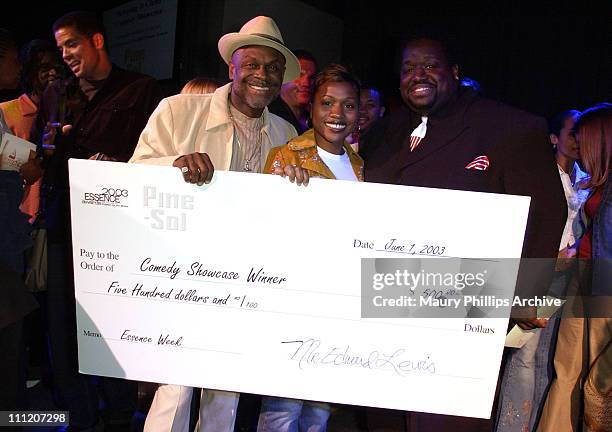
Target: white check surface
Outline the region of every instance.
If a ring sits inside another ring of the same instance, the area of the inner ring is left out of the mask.
[[[493,335],[464,331],[465,319],[361,319],[361,258],[394,257],[398,254],[383,251],[390,238],[416,245],[417,252],[429,245],[444,247],[444,257],[519,257],[530,198],[522,197],[316,179],[305,189],[277,176],[216,171],[212,184],[201,187],[184,183],[178,169],[97,161],[70,160],[72,222],[80,368],[83,373],[340,403],[489,418],[505,337],[507,319],[468,320],[495,329]],[[355,240],[372,243],[373,249],[355,247]],[[247,279],[259,271],[266,278]]]

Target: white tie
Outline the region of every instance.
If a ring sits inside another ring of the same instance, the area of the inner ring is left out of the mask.
[[[422,122],[415,128],[411,134],[410,139],[410,149],[411,153],[418,145],[425,136],[427,129],[427,116],[421,116]]]

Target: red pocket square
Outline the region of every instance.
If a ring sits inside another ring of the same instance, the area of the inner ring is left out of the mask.
[[[464,167],[467,169],[483,170],[483,171],[488,169],[490,163],[488,157],[485,155],[481,155],[477,157],[472,161]]]

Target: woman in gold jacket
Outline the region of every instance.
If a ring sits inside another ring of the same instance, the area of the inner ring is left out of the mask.
[[[311,109],[311,117],[313,128],[293,139],[283,146],[274,148],[270,151],[263,173],[288,174],[286,170],[293,171],[292,167],[307,171],[308,176],[342,180],[363,181],[363,161],[345,140],[357,125],[359,107],[359,81],[341,65],[330,65],[319,73],[315,79]],[[263,397],[257,432],[314,431],[325,432],[330,413],[330,407],[327,403],[272,397]],[[301,174],[294,178],[299,181]]]
[[[283,169],[287,166],[295,166],[307,170],[310,177],[363,181],[363,161],[345,140],[356,126],[358,117],[359,91],[359,81],[342,66],[332,64],[323,70],[316,76],[313,91],[313,99],[311,105],[311,117],[313,128],[280,147],[273,148],[269,154],[263,172],[274,173],[277,168]]]

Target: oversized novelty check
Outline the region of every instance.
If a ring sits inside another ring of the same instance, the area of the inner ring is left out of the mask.
[[[363,258],[420,257],[430,263],[441,257],[520,257],[530,198],[523,197],[317,179],[312,179],[308,187],[299,187],[278,176],[216,171],[212,183],[202,186],[186,184],[177,168],[94,161],[70,160],[72,226],[80,369],[84,373],[198,387],[376,407],[489,418],[503,349],[507,318],[363,318],[362,289],[374,286],[374,293],[383,292],[376,283],[362,282]],[[402,299],[384,302],[375,294],[371,307],[401,307]],[[394,271],[372,281],[388,282]]]

